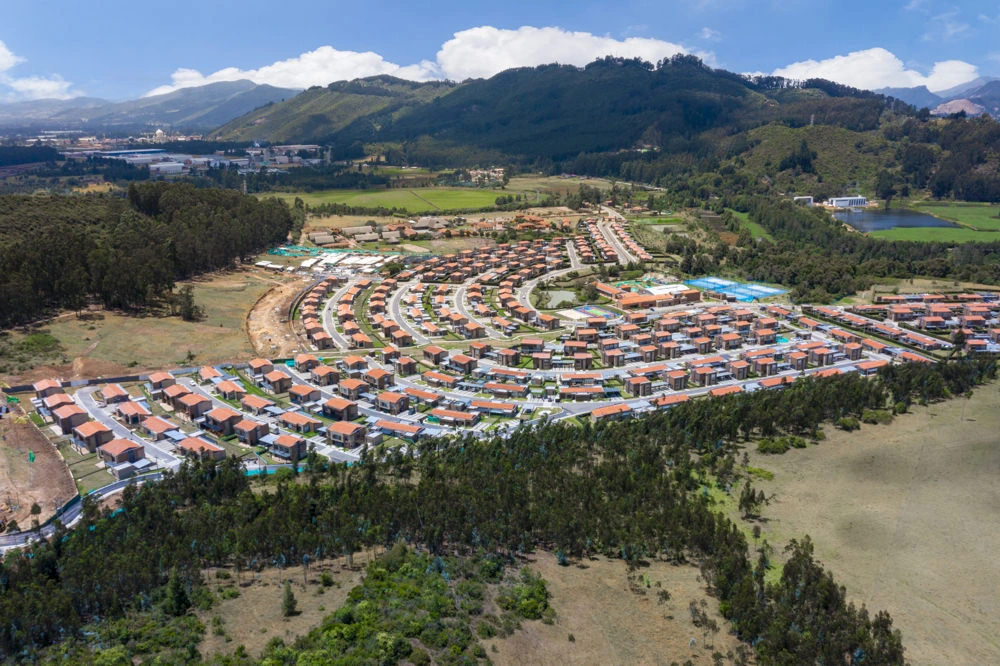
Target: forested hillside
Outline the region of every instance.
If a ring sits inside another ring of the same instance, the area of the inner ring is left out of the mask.
[[[83,307],[91,297],[107,307],[133,309],[154,303],[172,288],[175,280],[231,265],[285,239],[293,225],[289,207],[275,199],[258,200],[231,190],[197,189],[189,185],[161,183],[131,184],[127,200],[109,197],[53,196],[0,196],[0,327],[33,320],[49,309]]]
[[[855,607],[814,557],[809,539],[794,542],[779,580],[765,582],[771,562],[765,547],[754,554],[743,532],[709,505],[708,486],[725,493],[747,474],[737,459],[738,444],[749,437],[815,433],[821,423],[899,402],[934,400],[961,394],[996,375],[995,359],[985,357],[946,364],[891,366],[872,381],[853,374],[821,379],[801,379],[782,392],[766,391],[692,402],[632,421],[579,428],[555,425],[519,430],[507,439],[477,440],[470,438],[421,441],[418,455],[396,450],[383,461],[366,455],[358,466],[324,466],[317,455],[310,455],[304,481],[250,482],[234,462],[185,468],[161,482],[125,490],[121,510],[112,514],[87,501],[82,523],[71,532],[60,531],[26,553],[11,553],[0,565],[0,655],[11,661],[37,658],[62,664],[125,663],[166,653],[164,663],[197,663],[198,624],[181,629],[175,620],[193,603],[210,607],[212,595],[200,572],[207,567],[227,567],[238,575],[265,566],[301,567],[316,559],[405,542],[435,556],[476,556],[503,568],[518,554],[545,546],[568,560],[596,552],[634,562],[649,558],[698,563],[738,637],[752,645],[763,663],[903,664],[903,645],[889,615]],[[387,646],[396,646],[386,664],[406,657],[411,638],[448,642],[441,632],[454,631],[462,652],[441,660],[466,663],[472,655],[470,615],[457,626],[451,614],[419,613],[374,631],[372,603],[351,612],[338,612],[327,619],[323,630],[289,647],[276,641],[260,664],[339,663],[338,659],[367,658]],[[427,600],[414,585],[377,589],[395,567],[384,564],[371,589],[350,595],[353,604],[378,593],[380,623]],[[444,592],[428,581],[428,595]],[[443,565],[427,572],[444,575]],[[237,663],[255,663],[245,655]]]
[[[749,77],[708,67],[694,56],[676,56],[656,64],[606,57],[582,68],[556,65],[508,70],[489,78],[455,84],[406,82],[384,77],[337,83],[258,110],[219,129],[215,137],[230,140],[307,141],[328,144],[349,157],[360,150],[383,155],[390,164],[444,167],[508,164],[554,173],[566,172],[616,178],[674,189],[696,189],[700,201],[728,192],[793,191],[824,197],[859,190],[870,197],[883,199],[925,191],[933,197],[1000,202],[1000,124],[988,117],[936,119],[897,99],[820,80],[793,81],[777,77]],[[795,159],[804,142],[814,161]]]

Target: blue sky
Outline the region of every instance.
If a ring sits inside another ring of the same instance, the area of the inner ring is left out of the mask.
[[[5,0],[0,20],[0,101],[83,95],[121,99],[219,80],[249,78],[264,83],[299,88],[380,73],[416,79],[485,77],[509,67],[554,62],[581,64],[610,53],[654,60],[678,52],[695,53],[713,65],[740,72],[777,73],[795,78],[821,76],[859,87],[926,85],[938,91],[981,75],[1000,76],[1000,0],[949,2],[934,0],[690,0],[686,2],[639,0],[554,2],[425,0],[421,2],[288,0],[282,1],[174,0],[168,3],[110,0],[98,2]]]

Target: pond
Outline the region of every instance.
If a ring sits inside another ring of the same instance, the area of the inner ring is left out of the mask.
[[[575,292],[568,290],[550,290],[546,292],[549,297],[548,308],[554,308],[563,306],[563,304],[570,305],[576,305],[576,296]]]
[[[866,210],[837,212],[833,216],[862,232],[868,232],[900,228],[933,227],[958,227],[954,223],[923,213],[907,209],[896,209],[882,210],[868,209]]]

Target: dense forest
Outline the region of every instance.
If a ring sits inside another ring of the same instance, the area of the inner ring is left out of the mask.
[[[311,452],[303,480],[249,481],[234,461],[187,467],[157,483],[124,491],[121,509],[112,513],[86,501],[82,523],[22,552],[11,552],[0,565],[0,653],[9,660],[38,659],[66,664],[91,663],[118,653],[124,660],[151,658],[150,651],[174,650],[164,663],[198,663],[197,650],[176,636],[153,640],[150,623],[171,623],[193,603],[212,605],[200,570],[226,566],[240,575],[266,566],[299,567],[315,560],[403,542],[431,556],[471,556],[507,567],[516,554],[546,547],[567,561],[596,553],[635,562],[651,558],[699,564],[733,632],[753,647],[762,663],[787,664],[827,663],[903,664],[903,642],[887,614],[855,607],[815,558],[808,538],[792,542],[779,580],[766,584],[765,573],[772,564],[766,545],[754,553],[740,528],[710,506],[708,485],[731,493],[748,478],[737,457],[740,443],[750,437],[790,434],[814,437],[823,423],[886,408],[887,404],[935,400],[962,394],[996,375],[996,359],[982,357],[933,365],[913,364],[884,369],[875,381],[850,374],[823,379],[803,378],[786,389],[699,400],[627,422],[578,427],[550,424],[485,441],[470,437],[425,440],[406,454],[397,449],[381,460],[365,454],[358,466],[328,465]],[[327,664],[362,647],[422,636],[434,615],[384,630],[390,641],[343,626],[360,620],[347,611],[327,618],[324,630],[295,645],[274,644],[262,664],[294,664],[307,653]],[[405,608],[413,602],[394,597],[379,608]],[[405,657],[405,647],[387,664]],[[255,663],[244,655],[234,663]]]
[[[55,308],[81,308],[92,298],[109,308],[135,309],[154,303],[170,291],[176,280],[232,265],[284,240],[293,227],[293,214],[286,204],[274,199],[258,200],[231,190],[197,189],[187,184],[132,183],[126,200],[110,197],[0,195],[0,327],[28,322]]]

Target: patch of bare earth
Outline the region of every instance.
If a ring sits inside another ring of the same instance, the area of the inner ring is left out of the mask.
[[[270,358],[288,357],[301,350],[302,344],[293,331],[288,316],[290,307],[297,294],[308,285],[308,280],[302,279],[274,286],[263,295],[253,306],[247,318],[247,331],[251,344],[258,355]]]
[[[683,663],[689,660],[696,664],[711,664],[714,652],[735,654],[741,643],[726,631],[727,624],[718,613],[718,602],[708,595],[695,566],[676,566],[663,562],[651,562],[636,571],[639,593],[630,589],[625,562],[601,557],[582,561],[579,565],[560,566],[552,553],[536,554],[528,566],[544,578],[551,596],[549,601],[556,613],[555,624],[547,625],[539,621],[522,621],[522,628],[511,636],[483,641],[491,661],[502,666],[569,664],[660,664]],[[689,606],[692,601],[718,624],[717,632],[694,626]],[[669,591],[670,599],[661,603],[658,592]]]
[[[0,518],[5,522],[15,520],[22,530],[30,528],[32,518],[36,518],[42,523],[54,514],[55,509],[76,495],[77,490],[68,468],[53,445],[22,413],[4,415],[0,420]],[[30,514],[32,503],[37,503],[42,510],[36,517]],[[34,452],[34,462],[29,462],[29,452]]]
[[[214,569],[204,573],[207,584],[220,596],[224,590],[238,590],[239,597],[221,600],[209,611],[199,612],[199,618],[206,627],[206,635],[199,647],[200,654],[207,660],[216,654],[231,654],[242,644],[250,655],[258,656],[272,638],[280,637],[287,643],[319,625],[324,618],[345,603],[349,591],[361,582],[365,568],[358,566],[350,569],[343,560],[328,560],[311,565],[304,583],[302,568],[268,569],[258,573],[242,573],[238,582],[232,569],[224,570],[232,576],[228,581],[216,578]],[[297,614],[287,618],[283,616],[282,606],[285,581],[290,581],[297,603]],[[322,572],[329,572],[334,582],[333,586],[324,587],[319,583]],[[221,622],[213,623],[213,617],[218,617]]]
[[[846,587],[850,599],[872,610],[886,609],[902,632],[907,659],[914,664],[1000,664],[1000,634],[997,629],[1000,612],[1000,569],[995,562],[1000,548],[1000,383],[978,388],[971,399],[960,398],[926,407],[915,407],[913,413],[897,417],[891,426],[865,426],[855,434],[828,430],[828,439],[817,446],[772,457],[753,454],[752,464],[774,472],[773,482],[754,481],[776,498],[763,512],[770,528],[781,534],[811,535],[818,557]]]

